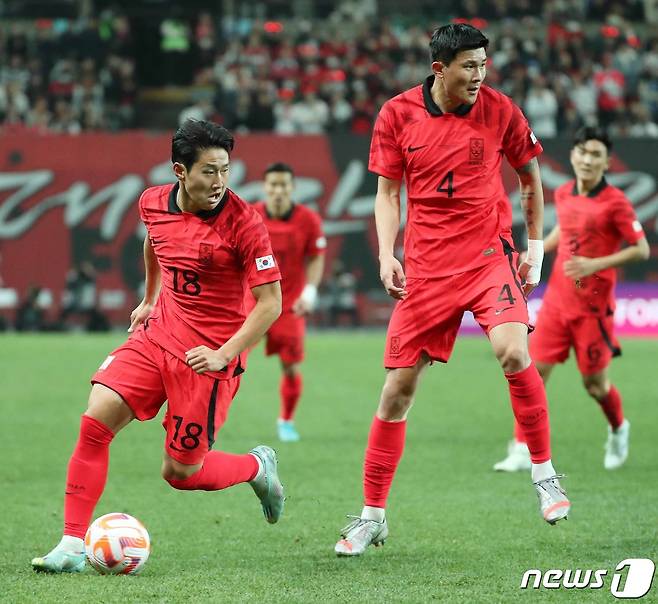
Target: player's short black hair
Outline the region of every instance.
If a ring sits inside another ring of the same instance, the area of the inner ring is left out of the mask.
[[[230,154],[234,147],[234,137],[227,129],[213,122],[200,120],[188,119],[176,131],[172,139],[172,163],[181,163],[189,170],[197,160],[200,151],[212,148],[223,148]]]
[[[481,48],[487,49],[489,44],[489,40],[479,29],[467,24],[449,24],[438,28],[434,31],[430,43],[430,55],[432,61],[440,61],[446,65],[450,64],[455,57],[460,51]]]
[[[283,162],[276,162],[269,165],[263,173],[264,177],[270,173],[276,172],[280,172],[289,173],[294,178],[294,171],[290,165]]]
[[[607,133],[603,128],[596,126],[586,126],[581,128],[575,133],[573,141],[573,147],[586,143],[589,140],[595,140],[599,141],[605,145],[608,153],[609,154],[612,148],[612,142]]]

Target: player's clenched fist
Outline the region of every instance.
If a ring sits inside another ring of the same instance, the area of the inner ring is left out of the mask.
[[[388,294],[392,297],[398,299],[406,298],[407,292],[404,288],[406,284],[406,278],[401,263],[393,256],[380,259],[380,279]]]
[[[186,352],[186,362],[194,371],[200,374],[210,371],[221,371],[230,361],[217,351],[204,346],[198,346]]]

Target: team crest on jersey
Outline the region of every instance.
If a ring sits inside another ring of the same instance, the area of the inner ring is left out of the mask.
[[[391,337],[390,342],[389,351],[389,355],[392,356],[398,356],[400,353],[400,338],[398,337]]]
[[[199,253],[198,260],[201,265],[207,266],[212,264],[213,254],[213,245],[206,243],[200,243],[199,248]]]
[[[470,164],[482,164],[484,160],[484,138],[470,138]]]

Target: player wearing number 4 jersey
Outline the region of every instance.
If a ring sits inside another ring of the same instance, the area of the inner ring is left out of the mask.
[[[544,386],[527,350],[528,319],[525,296],[538,284],[542,259],[543,196],[536,157],[543,151],[519,109],[507,97],[483,85],[486,69],[488,39],[471,25],[445,25],[434,32],[430,44],[433,74],[423,83],[385,102],[375,124],[368,167],[379,176],[375,208],[381,279],[390,296],[398,299],[389,324],[383,361],[388,372],[369,435],[364,464],[364,509],[342,530],[342,539],[334,546],[337,555],[361,555],[370,544],[382,544],[388,534],[385,507],[392,480],[404,448],[407,417],[422,370],[433,361],[448,362],[464,311],[471,310],[488,337],[508,381],[513,410],[526,436],[533,463],[532,477],[544,519],[552,524],[567,516],[570,505],[551,463],[547,406]],[[501,174],[502,156],[518,171],[529,239],[529,254],[517,273],[511,241],[500,235],[508,229],[498,212],[506,199]],[[407,187],[408,212],[404,238],[405,269],[392,253],[399,228],[400,190],[403,177]],[[496,498],[488,496],[491,506],[497,507]]]
[[[65,491],[63,539],[49,554],[31,561],[35,570],[50,572],[80,572],[84,567],[83,538],[106,482],[110,444],[117,432],[135,419],[142,421],[154,418],[165,401],[169,401],[163,424],[166,431],[162,476],[172,487],[182,490],[219,490],[248,481],[260,500],[267,522],[276,523],[283,510],[283,488],[278,478],[276,457],[272,449],[261,444],[242,456],[211,450],[240,382],[242,353],[262,336],[281,312],[280,274],[273,257],[268,234],[258,214],[228,188],[230,154],[233,149],[234,139],[226,129],[210,122],[189,120],[175,133],[172,143],[172,161],[177,184],[148,188],[139,199],[139,211],[148,233],[144,243],[145,297],[131,315],[130,338],[107,357],[93,377],[88,407],[82,418],[78,442],[69,463]],[[257,303],[245,319],[244,288],[249,287]]]
[[[608,438],[605,446],[604,467],[612,471],[624,464],[628,456],[630,423],[624,416],[621,395],[609,379],[608,369],[611,359],[622,353],[613,333],[615,267],[649,258],[649,246],[631,204],[622,191],[608,184],[604,176],[610,160],[611,141],[600,128],[582,128],[576,135],[570,158],[576,177],[555,190],[555,201],[558,223],[545,240],[545,251],[557,250],[557,257],[530,342],[530,352],[545,383],[548,379],[555,364],[564,362],[573,347],[583,384],[589,395],[598,402],[608,422]],[[493,465],[495,470],[511,472],[529,469],[530,462],[524,436],[516,425],[514,439],[510,444],[507,458]],[[622,250],[618,249],[624,240],[628,245]]]

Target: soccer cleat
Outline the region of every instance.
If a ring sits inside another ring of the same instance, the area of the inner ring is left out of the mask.
[[[553,525],[560,520],[566,519],[570,509],[570,503],[565,492],[561,487],[558,479],[564,477],[564,475],[556,475],[533,483],[536,489],[539,500],[540,507],[540,511],[543,517],[549,524]]]
[[[503,460],[496,463],[493,467],[494,471],[511,472],[526,471],[531,469],[531,461],[529,451],[526,443],[519,442],[513,439],[508,445],[508,456]]]
[[[348,515],[348,517],[353,519],[348,525],[341,530],[341,535],[342,539],[337,542],[335,548],[335,553],[339,556],[358,556],[363,554],[369,545],[373,545],[377,547],[384,544],[388,534],[388,528],[386,518],[381,523],[374,520],[367,520],[357,516],[352,516]]]
[[[272,524],[276,523],[282,514],[285,500],[284,493],[284,489],[278,476],[277,468],[278,464],[275,451],[271,448],[264,445],[259,445],[249,452],[254,455],[260,460],[263,472],[249,483],[260,500],[265,517],[267,521]]]
[[[31,563],[34,570],[38,572],[59,573],[78,573],[84,571],[86,558],[84,553],[76,553],[56,548],[44,557],[34,558]]]
[[[284,420],[280,419],[277,421],[278,435],[280,442],[296,442],[300,440],[300,436],[296,429],[292,420]]]
[[[616,469],[623,465],[628,456],[629,442],[630,422],[625,419],[615,432],[608,425],[608,438],[605,447],[604,468],[608,470]]]

